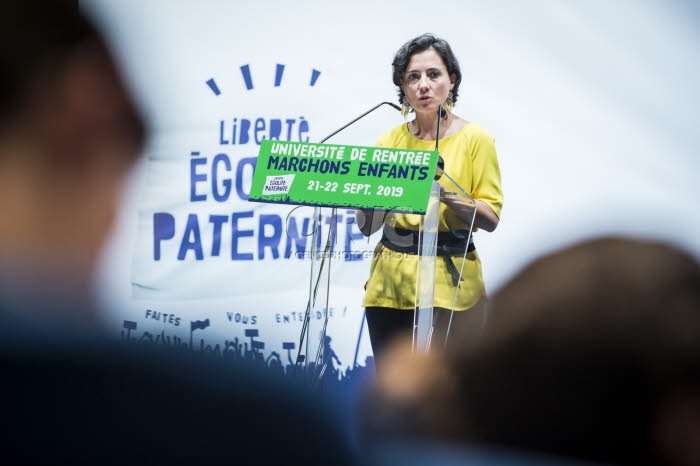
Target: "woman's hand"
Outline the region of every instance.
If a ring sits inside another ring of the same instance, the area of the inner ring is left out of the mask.
[[[456,214],[460,219],[466,223],[470,224],[474,218],[474,226],[480,229],[490,232],[495,230],[499,222],[498,217],[488,204],[477,199],[474,205],[467,199],[454,192],[447,190],[441,184],[440,189],[440,200]],[[476,208],[476,215],[473,214]]]
[[[357,209],[355,216],[358,227],[363,235],[368,237],[370,236],[381,228],[386,212],[382,209],[367,210]]]

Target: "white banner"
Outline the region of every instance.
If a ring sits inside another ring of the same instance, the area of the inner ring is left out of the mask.
[[[100,284],[103,297],[113,310],[107,318],[125,338],[260,359],[267,365],[284,368],[294,362],[309,291],[312,209],[247,202],[259,142],[265,139],[316,142],[381,101],[397,99],[391,76],[391,59],[401,43],[424,32],[433,32],[451,42],[464,74],[455,113],[484,126],[495,137],[502,173],[505,198],[502,222],[493,234],[477,233],[475,241],[483,262],[487,291],[492,291],[521,265],[541,253],[590,235],[617,233],[662,237],[700,252],[700,218],[687,201],[699,198],[695,105],[698,95],[698,42],[677,8],[634,2],[582,4],[578,2],[446,2],[430,16],[422,2],[264,2],[89,0],[81,3],[98,18],[111,39],[152,130],[148,147],[127,191],[122,215],[105,258]],[[350,210],[339,210],[332,262],[327,353],[334,378],[346,380],[372,361],[361,304],[370,254],[378,238],[362,239]],[[372,146],[382,132],[403,122],[397,111],[386,105],[328,142]],[[325,303],[312,309],[313,333],[318,334]],[[330,208],[323,210],[322,226],[328,232]]]

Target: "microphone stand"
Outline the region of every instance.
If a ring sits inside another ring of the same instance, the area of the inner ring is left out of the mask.
[[[439,105],[437,114],[435,148],[438,153],[438,166],[440,170],[436,170],[425,215],[420,220],[418,235],[418,252],[419,256],[414,297],[415,302],[412,335],[412,351],[419,351],[427,354],[430,348],[434,325],[434,299],[436,264],[440,191],[437,183],[443,173],[444,161],[439,154],[440,124],[445,112],[442,105]]]
[[[336,225],[335,218],[337,209],[332,207],[330,226],[325,246],[324,246],[318,273],[314,280],[314,262],[316,258],[316,236],[320,231],[320,208],[315,206],[313,216],[315,225],[312,238],[311,265],[309,288],[309,297],[299,340],[299,348],[296,360],[296,365],[306,362],[306,356],[301,353],[306,341],[306,354],[309,354],[309,341],[308,334],[311,315],[317,296],[327,257],[327,271],[328,281],[326,291],[325,313],[320,342],[316,352],[314,371],[318,370],[318,376],[314,375],[312,383],[312,390],[315,389],[317,383],[321,381],[327,368],[327,363],[324,357],[325,342],[329,317],[329,297],[331,257],[330,253],[335,232]],[[385,101],[378,104],[328,135],[319,142],[323,143],[384,105],[389,105],[398,111],[402,111],[399,106],[390,102]]]
[[[375,106],[343,126],[333,132],[321,140],[320,143],[323,143],[329,139],[333,136],[339,133],[353,124],[384,105],[388,105],[394,108],[398,111],[401,111],[401,107],[395,104],[390,102],[385,101]]]

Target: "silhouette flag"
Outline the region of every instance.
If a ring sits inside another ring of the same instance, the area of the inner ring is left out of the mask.
[[[200,320],[192,321],[191,324],[191,331],[197,330],[198,329],[202,329],[202,330],[210,326],[210,322],[209,318],[204,320]]]

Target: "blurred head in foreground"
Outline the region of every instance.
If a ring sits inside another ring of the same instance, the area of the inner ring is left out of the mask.
[[[100,251],[112,225],[124,177],[139,154],[144,135],[143,124],[126,90],[110,52],[99,34],[80,14],[77,1],[27,1],[8,2],[0,7],[0,41],[4,44],[0,56],[0,211],[4,213],[0,226],[0,295],[15,295],[20,300],[32,295],[49,295],[78,296],[90,293],[92,276]]]
[[[417,364],[404,356],[394,358],[396,376],[379,375],[370,404],[397,404],[396,393],[420,371],[434,383],[424,381],[411,396],[403,394],[402,410],[432,409],[430,416],[423,414],[420,429],[441,440],[519,450],[613,464],[650,464],[681,465],[700,464],[700,265],[692,257],[674,247],[657,242],[622,238],[603,238],[578,244],[543,257],[528,265],[493,296],[486,333],[477,347],[456,348],[448,354],[432,354]],[[384,416],[384,421],[374,420],[374,426],[390,432],[391,416]],[[425,390],[440,379],[437,389]]]
[[[125,89],[112,56],[94,28],[81,17],[77,1],[16,0],[0,5],[0,195],[0,366],[0,397],[12,401],[3,408],[3,419],[8,427],[0,440],[1,464],[211,464],[282,464],[289,461],[304,464],[341,465],[351,463],[350,445],[318,400],[255,366],[240,364],[233,366],[204,352],[143,346],[126,347],[109,341],[100,332],[73,325],[55,325],[54,319],[35,317],[52,315],[61,320],[71,311],[86,318],[95,264],[113,221],[123,179],[137,157],[143,137],[143,125]]]

